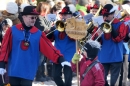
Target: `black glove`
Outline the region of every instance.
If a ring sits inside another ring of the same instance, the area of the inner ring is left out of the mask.
[[[65,61],[65,60],[61,55],[58,59],[58,63],[61,63]]]
[[[128,35],[130,34],[128,33],[127,33],[124,39],[125,42],[128,42],[129,40],[130,39]]]
[[[48,39],[51,39],[53,37],[54,31],[56,28],[55,27],[51,27],[51,29],[47,32],[46,33]]]
[[[90,29],[89,27],[87,31],[89,31],[87,32],[91,34],[93,31],[94,27],[93,23],[90,27]]]
[[[58,59],[58,64],[59,62],[62,66],[63,68],[65,65],[70,67],[71,66],[70,62],[64,60],[64,59],[61,55]]]

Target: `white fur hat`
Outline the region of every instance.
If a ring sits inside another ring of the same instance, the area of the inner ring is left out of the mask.
[[[6,6],[6,10],[8,13],[15,14],[18,12],[18,7],[16,3],[14,2],[8,2]]]
[[[71,12],[74,13],[76,10],[76,6],[75,8],[74,4],[69,4],[68,7],[69,7]]]

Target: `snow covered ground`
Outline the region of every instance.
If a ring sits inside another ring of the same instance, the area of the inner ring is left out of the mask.
[[[53,81],[40,82],[35,82],[34,80],[33,85],[34,86],[56,86],[55,82]],[[72,86],[77,86],[77,77],[73,77]]]
[[[33,82],[33,86],[56,86],[55,82],[53,81],[48,81],[44,82]],[[72,86],[78,86],[77,83],[77,77],[73,77]],[[130,86],[130,82],[128,80],[127,85],[128,86]],[[110,80],[110,74],[107,79],[108,79],[109,82]]]

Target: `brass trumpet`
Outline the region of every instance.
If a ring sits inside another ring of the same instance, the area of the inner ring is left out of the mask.
[[[66,22],[61,21],[63,20],[58,20],[56,23],[56,29],[46,34],[46,36],[47,36],[56,30],[59,30],[57,31],[61,32],[65,31]]]
[[[59,19],[56,23],[56,27],[58,31],[63,32],[65,29],[66,23],[60,20]]]
[[[114,17],[109,23],[107,22],[102,23],[101,26],[101,31],[102,29],[104,33],[110,33],[112,31],[112,27],[111,24],[114,20],[116,17]],[[122,9],[115,15],[118,16],[119,14],[122,10]]]

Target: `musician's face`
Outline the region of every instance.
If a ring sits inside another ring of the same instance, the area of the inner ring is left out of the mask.
[[[105,16],[105,20],[111,21],[114,17],[114,13],[112,14],[111,14],[106,17]]]
[[[91,9],[90,12],[91,13],[94,15],[97,13],[98,9]]]
[[[35,22],[37,18],[37,16],[35,15],[24,15],[23,18],[25,25],[29,27],[32,26],[34,26]]]
[[[72,15],[70,14],[62,14],[62,19],[66,19],[65,20],[72,17]]]

